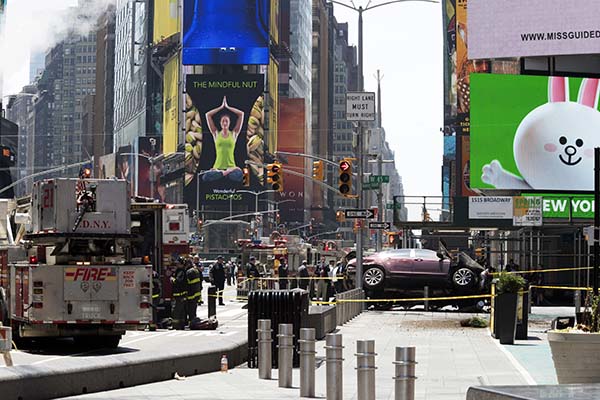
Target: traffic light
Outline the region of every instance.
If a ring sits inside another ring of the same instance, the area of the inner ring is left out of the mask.
[[[243,186],[248,187],[250,186],[250,172],[249,168],[245,167],[244,169],[243,167]]]
[[[85,165],[80,169],[79,176],[80,179],[88,179],[92,177],[92,170],[91,166]]]
[[[314,161],[313,164],[313,173],[312,175],[315,180],[323,181],[324,179],[324,166],[323,161]]]
[[[279,192],[283,192],[283,175],[282,164],[278,163],[267,164],[267,182],[271,189]]]
[[[345,212],[341,210],[340,210],[336,212],[336,221],[340,222],[344,222],[346,218],[345,217]]]
[[[339,164],[339,176],[338,187],[339,191],[342,195],[346,196],[350,195],[352,184],[352,166],[351,161],[347,159],[342,159]]]

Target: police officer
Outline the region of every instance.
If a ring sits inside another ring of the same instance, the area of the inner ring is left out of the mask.
[[[304,290],[308,290],[309,284],[309,279],[310,275],[308,269],[306,260],[303,260],[298,270],[298,287]]]
[[[200,296],[198,302],[199,306],[203,304],[202,294],[203,284],[203,269],[204,269],[200,261],[199,255],[195,255],[193,258],[193,262],[196,267],[201,275],[200,280]]]
[[[288,288],[288,281],[289,269],[285,259],[281,259],[280,264],[278,268],[279,280],[279,287],[282,291]]]
[[[187,264],[186,275],[187,291],[186,312],[188,319],[190,323],[197,317],[197,311],[198,303],[201,298],[201,276],[199,271],[192,261],[188,260]]]
[[[256,265],[256,259],[254,256],[250,256],[249,261],[246,267],[246,273],[249,283],[249,290],[256,290],[257,286],[257,280],[260,276],[260,274]]]
[[[217,296],[219,301],[219,305],[225,305],[223,299],[223,293],[225,285],[226,277],[226,269],[223,256],[217,256],[217,262],[212,266],[211,271],[211,277],[214,283],[217,288]]]
[[[186,308],[187,288],[186,271],[183,263],[184,259],[178,259],[177,268],[174,274],[171,278],[172,286],[173,306],[172,313],[173,325],[174,329],[183,330],[186,324]]]

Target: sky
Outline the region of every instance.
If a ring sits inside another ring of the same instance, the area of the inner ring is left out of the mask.
[[[382,88],[382,123],[391,146],[395,152],[396,164],[403,181],[405,196],[441,196],[441,169],[443,150],[443,139],[440,129],[443,125],[443,78],[442,13],[441,4],[418,1],[407,1],[379,7],[363,13],[364,63],[365,91],[377,91],[377,82],[375,76],[378,69],[383,73]],[[0,41],[0,54],[11,54],[0,59],[0,67],[4,72],[4,95],[19,92],[23,85],[28,84],[30,50],[37,51],[43,50],[56,43],[63,37],[69,16],[64,9],[76,4],[78,0],[8,0],[8,5],[5,35]],[[358,44],[358,13],[334,3],[334,13],[338,22],[349,22],[350,44]],[[420,206],[409,207],[410,219],[420,218]],[[355,0],[353,5],[367,7],[369,0]],[[113,0],[93,0],[98,8]],[[385,0],[372,0],[371,6],[385,2]],[[340,0],[348,5],[352,4],[351,0]],[[432,216],[439,214],[433,211]]]

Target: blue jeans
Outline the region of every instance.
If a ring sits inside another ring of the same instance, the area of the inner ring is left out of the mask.
[[[212,170],[205,172],[202,176],[202,180],[206,182],[214,182],[224,178],[237,183],[241,182],[243,178],[243,173],[240,169],[236,169],[228,174],[227,176],[223,176],[223,171],[219,170]]]

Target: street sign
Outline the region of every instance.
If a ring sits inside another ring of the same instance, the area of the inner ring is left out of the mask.
[[[379,183],[367,181],[365,182],[363,182],[362,190],[372,190],[379,189],[380,185]]]
[[[345,217],[348,218],[365,218],[370,219],[374,218],[375,214],[372,210],[362,209],[348,209],[343,211],[345,211]]]
[[[387,203],[385,208],[389,210],[394,209],[394,203]],[[400,203],[396,203],[396,209],[402,209],[402,205]]]
[[[388,222],[369,222],[369,229],[389,230],[391,228],[391,224]]]
[[[351,121],[375,121],[375,92],[347,92],[346,97],[346,120]]]
[[[389,183],[389,176],[385,175],[373,175],[369,177],[369,181],[372,183]]]

